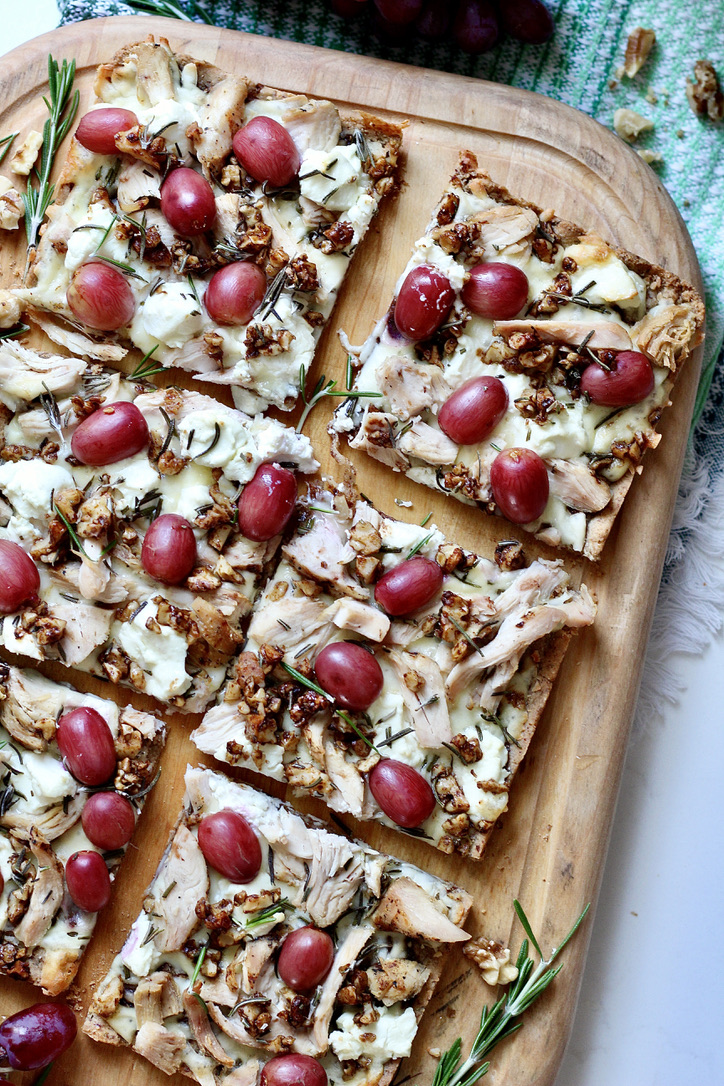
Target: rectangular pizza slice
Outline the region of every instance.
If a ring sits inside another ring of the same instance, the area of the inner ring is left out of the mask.
[[[0,973],[39,985],[47,994],[56,995],[71,984],[94,928],[98,909],[108,900],[114,875],[133,833],[136,818],[157,775],[157,765],[165,737],[165,727],[157,717],[51,681],[37,673],[0,663]]]
[[[201,711],[224,680],[226,664],[242,643],[241,626],[281,539],[265,505],[251,499],[270,471],[281,482],[291,510],[296,492],[295,470],[313,472],[317,466],[309,440],[272,419],[252,418],[199,393],[175,388],[158,389],[77,359],[39,353],[9,340],[0,346],[0,469],[0,548],[12,578],[0,593],[0,639],[5,647],[35,659],[54,659],[140,691],[184,711]],[[241,495],[244,532],[239,527],[239,500]]]
[[[655,428],[684,359],[700,340],[705,308],[697,293],[670,273],[608,243],[596,235],[513,196],[478,168],[474,155],[465,153],[396,287],[392,305],[361,348],[352,350],[358,371],[354,389],[378,393],[377,397],[351,400],[337,409],[333,429],[346,435],[351,448],[361,450],[416,481],[522,525],[546,542],[597,558],[644,453],[660,441]]]
[[[267,1086],[293,1081],[382,1086],[390,1083],[401,1058],[409,1055],[419,1020],[440,973],[445,946],[468,939],[462,927],[472,901],[464,890],[360,843],[330,832],[320,822],[301,816],[283,803],[202,767],[186,769],[186,805],[144,900],[144,907],[91,1003],[84,1030],[98,1041],[129,1046],[169,1074],[179,1070],[207,1086],[256,1086],[263,1063]]]
[[[332,103],[269,88],[172,51],[167,41],[147,40],[124,48],[97,72],[95,105],[82,118],[72,143],[23,296],[32,305],[90,329],[114,331],[144,352],[155,349],[154,359],[232,389],[237,406],[253,414],[272,404],[286,410],[294,406],[300,391],[300,368],[309,369],[315,348],[353,254],[385,194],[394,188],[401,128],[367,115],[342,115]],[[108,315],[107,301],[98,315],[99,276],[117,282],[117,318]],[[105,262],[101,271],[87,266],[94,261]]]
[[[315,489],[301,508],[294,534],[282,550],[284,556],[254,609],[245,647],[232,666],[228,683],[191,737],[199,748],[224,762],[256,770],[324,800],[333,810],[383,822],[434,843],[439,849],[479,859],[492,826],[506,808],[511,779],[528,746],[569,639],[568,630],[592,623],[596,609],[585,585],[576,590],[561,562],[537,559],[528,564],[518,542],[501,542],[493,558],[477,556],[446,540],[435,526],[422,527],[386,517],[364,500],[350,505],[343,495]]]

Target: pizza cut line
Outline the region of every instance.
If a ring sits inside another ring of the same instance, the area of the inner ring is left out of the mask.
[[[296,496],[295,471],[312,472],[318,467],[309,440],[276,421],[249,417],[197,392],[174,388],[159,389],[79,359],[37,352],[10,340],[0,344],[0,546],[9,580],[0,593],[0,638],[5,648],[38,660],[53,659],[147,694],[181,711],[202,711],[223,681],[227,664],[243,642],[242,623],[267,572]],[[264,482],[270,474],[287,494],[274,522]]]
[[[179,367],[205,381],[231,387],[237,406],[253,415],[271,405],[291,410],[300,394],[300,367],[307,371],[354,252],[384,196],[395,187],[401,128],[367,115],[342,115],[332,103],[268,88],[171,50],[167,40],[148,40],[123,48],[112,61],[99,67],[95,86],[97,100],[74,136],[22,298],[24,302],[61,320],[60,324],[44,322],[45,330],[60,343],[79,325],[87,332],[109,331],[166,366]],[[117,116],[109,134],[99,117]],[[240,161],[239,133],[249,144]]]
[[[299,503],[295,531],[281,549],[281,560],[254,608],[244,649],[229,668],[229,680],[191,737],[200,750],[228,764],[248,768],[289,784],[297,793],[317,796],[338,812],[386,823],[431,843],[443,851],[479,859],[494,822],[507,807],[510,783],[531,739],[572,630],[592,623],[596,608],[585,585],[576,590],[560,561],[526,560],[519,542],[501,542],[493,558],[475,555],[448,541],[434,525],[421,527],[384,516],[367,501],[348,502],[344,495],[311,485],[309,498]]]
[[[351,400],[339,407],[330,428],[356,448],[422,484],[520,524],[547,543],[597,559],[646,449],[658,445],[656,426],[685,358],[700,341],[705,309],[697,292],[663,269],[609,244],[596,235],[515,197],[485,174],[467,151],[398,281],[392,305],[361,348],[351,348],[357,375],[354,387],[377,397]]]
[[[439,976],[446,947],[469,938],[462,927],[472,901],[466,891],[354,840],[330,833],[320,822],[301,816],[285,804],[206,768],[187,768],[185,808],[144,899],[144,907],[91,1003],[84,1030],[97,1041],[129,1046],[169,1074],[180,1071],[208,1086],[238,1083],[255,1086],[265,1061],[306,1061],[305,1081],[351,1082],[356,1086],[388,1086],[402,1057],[409,1055],[420,1017]],[[229,852],[221,843],[242,839],[254,860],[245,871],[228,870]]]
[[[34,983],[53,996],[70,986],[95,925],[97,912],[110,895],[110,886],[132,834],[136,818],[155,779],[166,730],[157,717],[54,682],[35,672],[0,663],[0,974]],[[89,743],[103,743],[101,761],[84,759]],[[71,738],[63,737],[70,721]]]

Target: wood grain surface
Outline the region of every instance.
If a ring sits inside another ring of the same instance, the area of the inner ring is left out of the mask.
[[[0,134],[43,125],[47,56],[76,58],[82,111],[91,102],[94,67],[124,44],[154,33],[166,36],[174,48],[277,87],[331,98],[344,107],[363,107],[398,120],[406,119],[404,184],[398,198],[388,201],[358,251],[331,322],[322,339],[312,380],[322,372],[343,381],[345,357],[335,333],[342,326],[354,342],[361,342],[386,307],[395,282],[463,148],[470,148],[493,178],[518,195],[542,205],[667,268],[700,288],[697,262],[682,220],[654,172],[614,135],[583,114],[530,92],[475,80],[216,28],[155,18],[119,17],[69,25],[28,43],[0,60]],[[519,897],[545,950],[555,946],[583,907],[597,896],[686,442],[700,359],[698,351],[687,363],[661,427],[664,439],[635,483],[598,566],[568,556],[572,576],[585,579],[600,602],[596,626],[574,639],[536,737],[512,788],[509,812],[503,817],[480,864],[471,865],[381,827],[350,825],[365,840],[468,888],[476,903],[468,929],[517,948],[523,936],[511,903]],[[113,901],[102,914],[79,975],[73,1003],[81,1013],[136,915],[181,802],[184,765],[201,760],[188,739],[195,718],[171,716],[161,779],[149,799],[118,878]],[[523,1030],[496,1051],[487,1081],[498,1086],[548,1086],[553,1082],[571,1028],[593,915],[563,955],[563,972],[525,1021]],[[368,459],[358,459],[359,487],[387,513],[419,522],[429,511],[448,537],[485,554],[501,523],[415,484]],[[427,1049],[445,1048],[461,1034],[465,1052],[475,1034],[481,1008],[492,992],[459,953],[453,952],[403,1073],[429,1085],[436,1066]],[[130,1050],[104,1047],[82,1037],[51,1071],[47,1086],[83,1086],[121,1081],[127,1086],[160,1086],[170,1080]],[[331,408],[322,403],[307,425],[324,471],[339,478],[339,469],[330,458],[325,428]],[[15,243],[3,240],[0,283],[11,286],[21,275],[25,257],[23,230]],[[38,999],[37,989],[1,979],[0,1013],[7,1014]],[[111,687],[77,675],[76,684],[110,697]],[[151,699],[120,690],[117,699],[151,709]],[[241,772],[239,777],[281,795],[282,787]],[[65,669],[47,664],[41,669],[62,681]],[[527,554],[551,553],[528,538]],[[413,501],[411,509],[396,508],[394,497]],[[324,817],[320,804],[297,804]]]

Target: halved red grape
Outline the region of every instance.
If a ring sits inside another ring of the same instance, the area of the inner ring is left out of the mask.
[[[257,836],[253,829],[243,816],[231,809],[225,809],[202,818],[198,828],[198,839],[200,848],[208,863],[217,871],[231,882],[244,884],[253,880],[260,870],[262,860],[261,847]]]
[[[98,912],[109,902],[111,894],[111,881],[107,866],[102,856],[96,851],[88,850],[74,853],[69,858],[65,866],[65,878],[68,891],[74,903],[81,909],[88,912]]]
[[[115,773],[117,759],[112,732],[107,722],[96,709],[89,706],[81,706],[63,714],[58,721],[56,731],[56,741],[69,772],[81,783],[93,787],[103,784]]]
[[[476,265],[471,270],[462,288],[462,300],[473,313],[492,320],[502,320],[514,318],[526,303],[528,296],[529,285],[527,277],[523,271],[513,265],[502,262],[488,262]]]
[[[243,260],[228,265],[216,271],[209,282],[204,298],[204,303],[209,314],[213,320],[230,325],[238,325],[247,323],[259,307],[266,293],[267,281],[263,271],[255,264]]]
[[[40,585],[39,571],[34,561],[21,546],[11,540],[0,540],[0,614],[9,614],[15,611],[24,603],[37,595]]]
[[[503,382],[493,375],[472,378],[459,387],[445,402],[439,412],[438,419],[441,430],[453,441],[460,445],[467,445],[481,442],[489,436],[506,413],[509,400],[507,390]]]
[[[621,407],[641,402],[653,391],[655,383],[653,368],[648,358],[643,353],[632,351],[620,351],[611,359],[608,371],[601,365],[591,362],[583,372],[580,384],[581,391],[587,394],[591,402],[597,405],[615,407]]]
[[[384,813],[396,824],[407,829],[417,827],[433,813],[436,801],[431,787],[424,777],[411,766],[391,758],[383,758],[373,768],[369,775],[369,786],[376,801]]]
[[[265,463],[260,465],[251,481],[245,487],[238,501],[238,523],[240,531],[249,539],[256,542],[269,540],[283,531],[293,512],[297,495],[297,487],[296,478],[293,472],[276,464]]]
[[[508,448],[499,453],[491,465],[490,480],[494,499],[504,516],[514,523],[525,524],[535,521],[541,516],[547,504],[549,493],[549,479],[544,461],[532,450],[524,448]]]
[[[76,131],[76,137],[81,144],[92,152],[107,155],[113,155],[118,154],[115,142],[115,136],[138,125],[138,119],[134,112],[127,109],[116,107],[103,107],[89,112],[82,117]]]
[[[493,48],[498,39],[499,33],[497,14],[495,6],[490,0],[460,0],[453,24],[453,39],[460,49],[472,55],[479,55]]]
[[[95,793],[89,797],[83,809],[81,820],[84,833],[93,845],[104,850],[114,850],[122,848],[131,840],[135,826],[135,814],[133,806],[128,799],[116,792],[110,791]]]
[[[177,514],[162,514],[152,521],[144,537],[141,553],[141,563],[145,571],[152,577],[166,584],[178,584],[185,580],[191,572],[197,562],[197,551],[196,540],[192,526],[185,518]]]
[[[144,449],[150,440],[148,426],[144,417],[136,405],[126,401],[119,401],[99,408],[81,422],[74,431],[71,440],[72,453],[81,463],[90,466],[101,466],[117,462],[132,456]]]
[[[429,603],[441,589],[443,581],[443,573],[441,567],[435,562],[420,555],[407,560],[385,573],[375,587],[375,600],[387,613],[393,616],[405,615]]]
[[[419,265],[410,271],[403,282],[395,303],[394,318],[398,330],[411,340],[424,340],[433,335],[444,322],[449,313],[455,298],[454,291],[447,277],[437,269],[429,265]]]
[[[380,694],[384,680],[382,670],[376,658],[360,644],[353,642],[333,642],[322,649],[316,659],[315,670],[319,685],[334,698],[336,703],[343,708],[355,711],[365,711]]]
[[[285,985],[300,993],[311,991],[324,981],[333,964],[335,952],[333,940],[326,932],[312,926],[305,926],[290,932],[283,941],[277,964],[278,973]]]
[[[36,1070],[47,1066],[69,1048],[77,1035],[77,1025],[75,1017],[68,1005],[60,1002],[47,1002],[32,1005],[19,1011],[5,1019],[0,1025],[0,1047],[5,1050],[10,1067],[15,1070],[25,1071]]]
[[[179,234],[185,237],[192,237],[209,230],[213,225],[216,214],[216,208],[213,191],[208,181],[199,173],[189,167],[179,167],[168,175],[161,188],[161,210],[169,225]]]
[[[275,1056],[263,1065],[260,1078],[260,1086],[327,1086],[327,1075],[321,1064],[317,1060],[310,1056],[297,1053],[289,1053],[279,1056]]]
[[[67,303],[76,319],[94,330],[115,331],[130,324],[135,311],[135,299],[127,278],[119,269],[98,259],[85,262],[74,272],[66,293]]]
[[[252,118],[245,126],[237,131],[233,138],[233,148],[235,156],[246,171],[258,182],[267,182],[275,187],[282,187],[289,184],[298,174],[301,162],[299,152],[290,134],[282,124],[270,117],[260,115]]]
[[[513,37],[527,44],[542,44],[549,40],[554,31],[554,25],[550,13],[541,0],[497,0],[503,29]]]

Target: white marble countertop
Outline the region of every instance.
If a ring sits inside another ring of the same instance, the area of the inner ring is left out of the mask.
[[[721,637],[699,658],[672,657],[672,664],[687,685],[679,705],[668,708],[664,719],[633,735],[630,742],[575,1023],[556,1086],[722,1086],[724,1082],[724,1046],[720,1043],[724,1010],[724,941],[718,928],[724,911],[724,641]],[[0,0],[0,12],[6,15],[0,47],[2,53],[57,25],[55,0],[32,0],[22,5]],[[517,1043],[525,1044],[524,1029]]]

